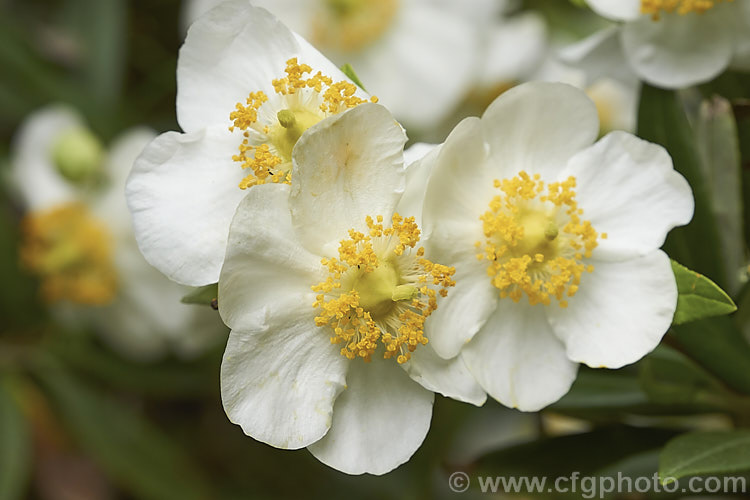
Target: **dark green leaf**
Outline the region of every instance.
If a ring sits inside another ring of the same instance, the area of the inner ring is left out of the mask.
[[[722,394],[726,392],[721,383],[703,369],[678,352],[666,346],[661,345],[639,363],[640,371],[640,380],[644,390],[652,401],[670,407],[676,405],[696,405],[705,411],[720,410],[729,403],[726,398],[722,398]]]
[[[353,68],[349,63],[345,63],[341,68],[342,72],[354,83],[361,89],[364,91],[367,91],[356,73]]]
[[[666,482],[683,477],[693,475],[733,473],[750,470],[750,431],[743,430],[720,432],[696,432],[682,435],[670,441],[661,453],[659,474],[662,481]]]
[[[186,453],[157,428],[127,406],[88,387],[68,373],[51,358],[37,364],[35,373],[42,383],[61,418],[81,447],[94,457],[106,473],[137,498],[160,500],[186,500],[207,498],[207,488],[201,476],[186,457]]]
[[[679,293],[677,307],[672,324],[677,325],[711,317],[729,314],[736,311],[737,307],[728,295],[712,281],[696,272],[690,270],[673,260],[672,267],[677,283]]]
[[[585,474],[593,473],[632,455],[659,448],[675,435],[675,431],[665,429],[639,428],[624,426],[608,426],[584,433],[543,439],[493,452],[479,459],[472,467],[477,476],[481,475],[496,476],[500,474],[508,476],[518,476],[529,474],[550,477],[566,476],[575,471]]]
[[[22,412],[13,396],[7,377],[0,376],[0,500],[14,500],[24,498],[25,491],[30,469],[31,450],[30,435]]]
[[[732,318],[726,316],[697,321],[673,327],[670,337],[676,341],[682,351],[701,366],[731,387],[746,394],[750,394],[750,346],[741,334]]]
[[[648,397],[643,391],[636,377],[628,373],[617,371],[594,370],[582,367],[570,391],[561,399],[549,408],[556,411],[593,413],[592,412],[624,411],[641,407],[649,403]]]
[[[720,249],[718,232],[712,209],[711,195],[703,173],[693,134],[677,94],[673,91],[660,89],[643,84],[638,114],[638,136],[661,145],[667,149],[673,160],[675,168],[688,180],[693,191],[695,200],[695,211],[692,222],[687,226],[675,229],[670,232],[664,247],[668,254],[676,260],[710,278],[724,287],[726,274]]]
[[[211,306],[213,307],[218,296],[218,284],[212,284],[196,288],[181,299],[181,302],[187,304],[197,304]]]
[[[725,263],[727,290],[734,295],[740,287],[739,272],[744,264],[744,235],[741,164],[737,125],[731,105],[728,100],[718,96],[702,101],[696,126],[697,145],[702,159],[702,164],[713,202],[713,209],[718,225],[722,253]]]

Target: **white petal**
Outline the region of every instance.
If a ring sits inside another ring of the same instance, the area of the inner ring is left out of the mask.
[[[486,394],[468,370],[460,356],[447,360],[438,356],[429,344],[424,346],[420,346],[413,352],[409,361],[401,365],[413,380],[429,390],[460,401],[480,406],[486,402]]]
[[[620,21],[637,19],[640,15],[640,0],[586,0],[586,2],[595,12],[604,17],[614,20]]]
[[[62,134],[68,131],[85,127],[79,115],[70,108],[63,106],[55,106],[42,109],[32,114],[27,118],[14,139],[11,162],[11,180],[14,186],[18,190],[24,204],[31,210],[41,210],[77,199],[78,191],[59,174],[53,162],[52,151],[56,141]]]
[[[496,175],[486,158],[486,149],[482,138],[480,122],[477,118],[467,118],[457,125],[434,159],[432,153],[423,159],[434,163],[425,196],[423,217],[424,241],[428,258],[435,262],[456,267],[456,286],[450,289],[447,297],[439,303],[438,308],[425,325],[431,345],[440,356],[447,359],[455,357],[462,346],[472,338],[493,311],[499,294],[491,284],[486,272],[486,263],[477,261],[475,243],[484,239],[480,217],[495,193],[491,181]],[[419,168],[429,168],[428,164]]]
[[[263,91],[270,97],[274,92],[271,80],[283,77],[287,59],[298,57],[300,63],[310,64],[315,72],[320,71],[337,81],[343,79],[343,74],[317,51],[306,43],[300,44],[297,37],[265,9],[253,7],[247,0],[230,0],[210,11],[191,26],[185,43],[180,51],[177,72],[178,87],[177,104],[178,121],[185,132],[191,132],[212,125],[230,126],[229,115],[237,103],[244,103],[250,92]]]
[[[147,146],[135,163],[126,188],[126,194],[133,219],[136,237],[140,248],[149,263],[177,282],[192,286],[198,286],[217,282],[224,256],[229,225],[237,206],[246,193],[237,186],[246,173],[231,159],[237,150],[238,139],[222,127],[189,134],[170,132],[161,135]]]
[[[454,248],[457,234],[446,234],[441,228],[448,219],[466,225],[469,234],[481,233],[480,215],[488,209],[488,204],[494,195],[493,179],[500,177],[499,168],[487,161],[487,148],[482,137],[481,121],[473,116],[463,120],[454,128],[437,154],[430,154],[423,159],[420,167],[432,171],[425,194],[423,222],[426,238],[435,233],[436,247]],[[474,241],[469,241],[468,245],[473,245]]]
[[[484,58],[478,77],[480,84],[486,87],[525,80],[538,66],[548,48],[546,24],[543,18],[535,12],[527,12],[511,17],[503,22],[495,23],[489,31]]]
[[[325,119],[306,131],[295,145],[293,156],[292,188],[290,200],[293,222],[302,242],[310,251],[324,255],[326,244],[334,244],[333,251],[351,228],[364,229],[366,216],[382,215],[389,218],[404,189],[403,145],[407,141],[403,130],[383,106],[365,103],[342,114]]]
[[[570,160],[568,168],[561,174],[561,179],[573,174],[577,180],[576,199],[586,221],[590,220],[596,231],[607,233],[608,239],[599,239],[599,247],[595,250],[597,258],[616,259],[629,258],[648,253],[658,248],[663,244],[667,234],[673,227],[687,224],[692,218],[694,203],[691,189],[684,177],[674,170],[669,154],[661,146],[645,141],[625,132],[612,132],[591,147],[579,153]]]
[[[584,273],[578,293],[568,300],[568,308],[548,307],[547,313],[556,335],[566,344],[569,359],[595,367],[618,368],[637,361],[656,347],[670,326],[676,308],[677,292],[675,280],[668,256],[659,249],[642,257],[620,262],[591,261],[595,268],[593,273]]]
[[[414,217],[421,229],[422,226],[422,209],[424,201],[426,187],[440,149],[438,145],[418,143],[404,151],[404,163],[407,167],[406,174],[406,183],[405,190],[396,208],[396,212],[406,217]]]
[[[443,258],[436,259],[433,252],[427,255],[437,263],[452,263],[456,268],[454,279],[456,286],[449,289],[448,296],[440,301],[436,310],[425,323],[425,332],[430,344],[439,356],[448,359],[455,357],[463,346],[472,339],[495,310],[499,299],[499,292],[491,283],[486,271],[487,263],[476,259],[474,251],[469,255],[464,255],[455,260]]]
[[[520,85],[502,94],[486,110],[481,121],[485,140],[490,144],[490,159],[509,177],[523,170],[532,175],[538,173],[547,179],[555,177],[571,156],[583,148],[592,144],[598,135],[599,127],[597,111],[595,105],[581,90],[565,84],[542,82],[534,82]]]
[[[267,184],[253,187],[238,207],[230,229],[226,257],[219,281],[219,309],[225,323],[231,328],[244,331],[268,328],[276,315],[281,314],[287,309],[306,308],[312,313],[315,294],[310,287],[323,280],[325,275],[319,256],[311,254],[299,244],[293,230],[287,201],[289,188],[286,184]]]
[[[379,97],[382,101],[407,128],[425,129],[433,126],[451,112],[469,90],[479,55],[479,33],[469,21],[453,13],[439,9],[427,2],[402,2],[393,26],[373,45],[339,63],[350,62],[359,75],[368,91]]]
[[[702,15],[692,14],[685,15],[665,14],[657,21],[653,21],[648,15],[629,23],[623,27],[622,36],[623,47],[628,61],[638,75],[644,80],[655,85],[668,88],[681,88],[708,81],[716,76],[729,65],[732,54],[732,31],[726,29],[726,19],[722,12],[716,13],[710,11]]]
[[[330,428],[334,402],[346,385],[345,378],[348,360],[339,354],[337,348],[331,345],[327,333],[314,325],[314,314],[307,304],[300,304],[297,309],[290,307],[287,313],[275,315],[264,329],[248,331],[232,330],[221,365],[221,388],[223,405],[229,419],[240,426],[247,435],[278,448],[297,449],[318,441]]]
[[[482,329],[462,351],[461,355],[481,386],[494,398],[504,405],[526,411],[537,411],[556,401],[567,393],[576,376],[578,365],[567,358],[564,345],[554,334],[544,313],[543,306],[530,306],[522,302],[518,303],[506,299],[501,301],[497,310]]]
[[[423,441],[429,429],[434,395],[409,378],[407,374],[392,360],[373,359],[369,364],[358,360],[353,361],[347,376],[347,388],[336,401],[331,429],[321,440],[308,447],[311,453],[323,463],[348,474],[368,473],[378,475],[385,474],[409,460]]]
[[[601,78],[615,78],[630,86],[635,86],[638,78],[629,66],[622,48],[621,35],[622,27],[618,25],[605,28],[574,44],[565,47],[556,54],[565,62],[584,71],[586,78],[585,86]]]

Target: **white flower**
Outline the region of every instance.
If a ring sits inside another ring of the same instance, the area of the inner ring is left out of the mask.
[[[183,355],[192,355],[223,338],[221,322],[213,310],[179,303],[188,290],[168,280],[144,261],[137,248],[124,195],[124,185],[133,162],[145,145],[155,137],[155,133],[145,128],[132,129],[115,139],[109,151],[105,151],[77,113],[66,107],[56,106],[43,109],[29,116],[17,135],[13,150],[11,179],[26,210],[21,226],[23,239],[20,256],[25,267],[40,278],[40,292],[61,320],[92,324],[113,346],[125,354],[138,358],[152,358],[171,348]]]
[[[678,293],[668,257],[659,249],[670,229],[691,220],[693,205],[691,190],[683,177],[673,170],[671,159],[664,149],[623,132],[612,132],[592,146],[598,132],[597,109],[583,93],[570,85],[539,82],[521,85],[500,96],[481,118],[468,118],[459,124],[441,147],[436,158],[422,160],[435,162],[426,191],[423,216],[427,252],[435,259],[456,266],[455,288],[427,324],[426,334],[438,354],[449,359],[459,353],[482,387],[503,404],[525,410],[539,410],[565,394],[575,378],[578,364],[616,368],[637,360],[656,346],[671,323]]]
[[[598,36],[599,42],[611,45],[610,38],[615,36],[621,46],[628,64],[646,82],[666,88],[680,88],[708,81],[717,76],[731,64],[748,70],[750,58],[750,2],[742,0],[588,0],[588,4],[599,14],[611,20],[623,22],[622,26],[605,32],[606,36]]]
[[[226,257],[219,282],[219,309],[226,324],[232,329],[221,368],[222,403],[231,421],[240,425],[247,435],[276,447],[290,449],[306,447],[323,463],[349,474],[384,474],[408,460],[423,440],[430,425],[433,391],[479,405],[486,398],[459,358],[444,360],[435,355],[423,333],[423,324],[452,284],[452,269],[429,261],[418,247],[419,232],[416,219],[396,214],[419,198],[413,193],[397,208],[404,190],[403,146],[407,137],[382,105],[365,104],[313,126],[297,143],[291,184],[256,185],[241,203],[231,225]]]
[[[532,80],[566,83],[582,89],[597,107],[601,135],[616,130],[634,132],[636,127],[638,100],[641,84],[636,75],[627,69],[627,65],[623,64],[618,71],[605,72],[605,66],[581,46],[581,44],[567,47],[561,54],[550,53]]]
[[[194,286],[217,282],[224,257],[230,220],[249,186],[271,182],[289,182],[294,144],[307,128],[325,118],[350,108],[369,99],[329,61],[263,9],[253,7],[245,0],[226,2],[204,16],[191,27],[178,59],[177,77],[178,83],[177,116],[184,133],[170,132],[161,135],[146,148],[135,164],[127,186],[127,196],[140,249],[151,264],[175,281]]]
[[[444,119],[459,103],[470,89],[482,59],[482,52],[487,44],[488,31],[498,17],[502,2],[494,0],[325,0],[254,0],[254,4],[268,9],[338,64],[350,63],[368,90],[380,97],[392,113],[410,129],[429,129]],[[222,0],[190,0],[186,5],[186,17],[189,22],[219,4]],[[493,34],[493,39],[501,35]]]

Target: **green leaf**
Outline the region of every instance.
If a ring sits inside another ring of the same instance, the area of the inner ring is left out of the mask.
[[[500,474],[507,476],[519,476],[529,474],[539,476],[553,477],[566,476],[575,471],[584,475],[593,473],[633,455],[660,448],[665,443],[675,436],[676,432],[668,429],[640,428],[619,425],[598,428],[592,431],[578,434],[547,438],[495,451],[479,459],[471,468],[478,475],[496,476]]]
[[[639,408],[649,403],[648,397],[643,391],[636,376],[620,371],[612,371],[596,370],[582,367],[570,391],[562,398],[549,408],[553,410],[568,413],[579,413],[588,414],[604,412],[621,412]]]
[[[136,498],[155,500],[195,500],[207,498],[207,486],[198,471],[187,459],[187,453],[171,441],[168,437],[129,407],[88,387],[68,373],[52,357],[37,362],[34,373],[41,381],[62,420],[80,446],[94,458],[108,475]]]
[[[750,394],[750,346],[744,338],[732,318],[724,316],[710,319],[697,321],[673,327],[669,337],[678,344],[679,348],[693,360],[733,388],[746,394]]]
[[[662,481],[667,482],[687,476],[695,475],[732,473],[750,470],[750,431],[744,430],[721,432],[695,432],[682,435],[670,441],[663,450],[660,457],[660,463],[659,474]]]
[[[701,104],[696,127],[697,144],[702,160],[703,171],[712,197],[714,214],[716,218],[725,266],[727,289],[734,295],[740,288],[739,273],[744,264],[744,234],[741,159],[737,125],[731,105],[728,100],[715,95],[711,99],[704,100]]]
[[[345,63],[341,68],[342,72],[354,83],[361,89],[366,92],[366,90],[364,86],[356,73],[353,68],[349,63]]]
[[[643,84],[638,113],[638,136],[664,146],[671,155],[675,167],[689,182],[695,198],[695,209],[693,220],[687,226],[673,229],[668,237],[664,248],[671,257],[685,265],[709,277],[720,285],[725,286],[725,270],[719,243],[718,231],[712,208],[712,197],[704,176],[694,136],[677,93],[673,91],[660,89]]]
[[[673,260],[671,262],[678,289],[678,301],[674,317],[673,324],[678,325],[702,319],[729,314],[738,309],[730,297],[712,281],[698,273],[690,270]]]
[[[14,500],[23,498],[30,471],[31,447],[29,432],[26,422],[22,413],[10,390],[10,385],[6,376],[0,379],[0,500]]]
[[[640,370],[639,375],[641,386],[651,400],[671,409],[681,405],[694,405],[703,411],[717,411],[730,408],[735,397],[733,393],[729,393],[717,379],[682,354],[667,346],[661,345],[639,363]]]
[[[181,299],[181,302],[187,304],[197,304],[210,306],[215,308],[216,302],[218,295],[218,284],[212,284],[196,288]]]

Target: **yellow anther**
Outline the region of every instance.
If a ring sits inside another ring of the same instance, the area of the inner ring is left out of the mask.
[[[239,153],[231,158],[243,167],[253,172],[241,181],[240,188],[244,189],[269,182],[278,183],[291,183],[292,153],[294,146],[303,133],[321,120],[368,101],[355,95],[357,86],[347,81],[333,83],[333,79],[318,72],[313,76],[311,66],[298,63],[297,58],[287,60],[285,71],[286,77],[274,79],[271,83],[285,107],[275,112],[275,120],[267,119],[274,114],[260,111],[263,106],[271,106],[267,95],[260,91],[250,93],[244,105],[238,102],[229,117],[232,122],[229,131],[241,130],[243,138],[239,146]],[[377,102],[377,97],[371,97],[371,102]]]
[[[315,46],[343,52],[355,52],[363,49],[380,38],[394,22],[398,9],[398,0],[327,0],[324,7],[316,12],[316,16],[313,20],[312,40]]]
[[[22,265],[41,279],[40,293],[46,302],[53,303],[64,300],[85,305],[105,305],[115,298],[117,291],[117,274],[114,264],[110,235],[102,223],[91,216],[84,205],[76,203],[61,206],[47,211],[32,213],[22,220],[22,244],[20,250],[20,257]]]
[[[447,296],[447,288],[456,285],[452,278],[455,268],[435,264],[423,257],[424,251],[421,247],[413,252],[419,239],[419,231],[412,217],[406,219],[394,213],[391,227],[383,227],[383,216],[367,217],[368,235],[351,229],[348,238],[339,242],[338,257],[321,260],[330,273],[326,279],[311,288],[318,293],[313,307],[321,309],[315,320],[317,326],[330,326],[332,332],[331,343],[342,344],[341,354],[349,359],[362,358],[368,362],[381,344],[384,358],[395,358],[398,363],[406,363],[417,346],[428,343],[424,333],[424,321],[437,307],[437,296]]]
[[[537,174],[533,177],[521,171],[516,177],[493,182],[502,194],[494,197],[490,202],[488,211],[480,216],[486,241],[474,244],[484,253],[476,255],[479,259],[488,261],[487,273],[493,285],[499,289],[501,298],[510,298],[517,302],[526,294],[530,304],[550,304],[553,296],[561,307],[567,307],[564,295],[572,296],[576,293],[583,272],[593,272],[593,265],[586,266],[580,261],[590,257],[597,244],[598,235],[589,222],[581,220],[582,210],[578,208],[575,198],[575,178],[571,177],[564,181],[545,184]]]
[[[680,15],[685,15],[689,13],[695,13],[702,14],[711,9],[723,1],[730,2],[735,0],[641,0],[641,13],[646,14],[650,14],[654,20],[659,20],[662,13],[672,13],[676,12]]]

